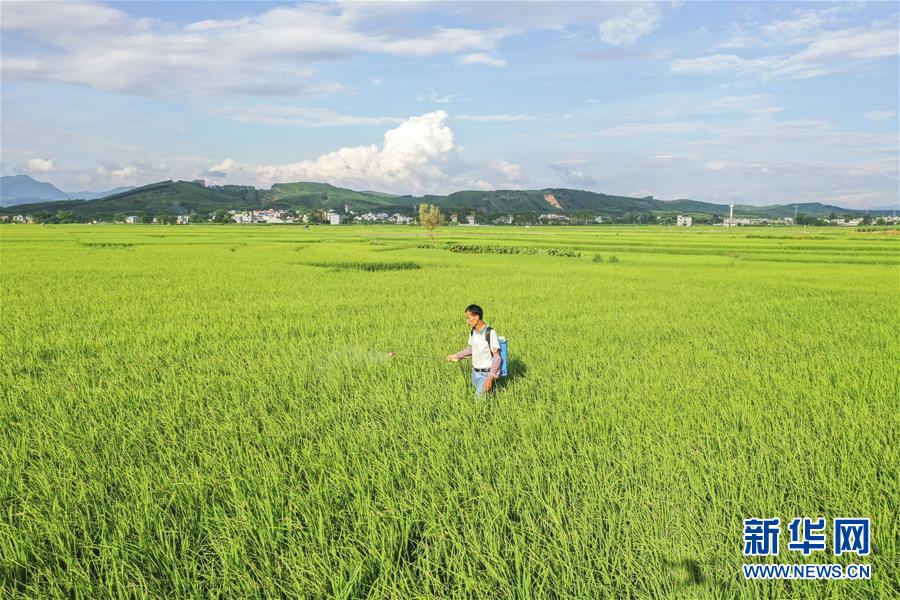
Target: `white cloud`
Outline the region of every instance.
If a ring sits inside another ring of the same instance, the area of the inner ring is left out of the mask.
[[[92,182],[92,186],[100,188],[115,186],[143,185],[150,181],[158,181],[168,174],[168,166],[162,162],[155,163],[142,160],[138,160],[126,165],[120,165],[115,163],[101,162],[91,172],[79,169],[72,170],[73,176],[82,183]]]
[[[375,145],[343,148],[323,155],[316,159],[281,165],[269,165],[256,168],[257,181],[268,185],[284,181],[321,181],[357,189],[375,189],[395,192],[416,193],[435,188],[447,178],[438,166],[441,161],[447,159],[454,148],[453,132],[446,126],[447,112],[437,111],[408,119],[396,128],[387,131],[384,135],[384,145],[380,148]]]
[[[866,119],[875,121],[882,120],[886,120],[894,118],[896,115],[895,111],[891,110],[884,110],[874,109],[867,112],[863,115]]]
[[[556,171],[564,185],[569,185],[577,187],[594,187],[600,184],[600,180],[590,174],[585,172],[585,164],[579,160],[578,162],[560,163],[551,164],[551,168]]]
[[[652,32],[658,28],[662,21],[659,9],[654,5],[633,7],[626,15],[606,20],[599,25],[600,39],[607,44],[616,45],[627,45]]]
[[[450,116],[443,110],[409,118],[384,134],[382,146],[374,144],[341,148],[312,159],[282,164],[258,165],[245,164],[229,158],[198,171],[197,175],[215,183],[239,183],[267,187],[275,183],[297,181],[325,182],[352,189],[373,190],[405,194],[444,193],[465,189],[521,188],[528,182],[520,165],[498,158],[486,161],[468,162],[462,159],[462,148],[456,143],[454,133],[447,124]]]
[[[231,158],[228,158],[200,172],[199,176],[209,181],[214,181],[231,177],[243,180],[247,180],[252,174],[252,170],[240,164]]]
[[[28,172],[37,174],[42,173],[52,173],[58,170],[56,163],[53,159],[33,158],[29,160],[28,159],[26,167]]]
[[[523,175],[523,171],[521,166],[516,164],[510,163],[504,160],[496,159],[489,162],[487,167],[501,175],[508,181],[514,182],[522,179]]]
[[[472,65],[474,64],[501,68],[506,66],[506,61],[486,53],[473,53],[459,57],[458,62],[465,65]]]
[[[223,94],[308,96],[334,93],[342,88],[335,82],[320,78],[313,67],[319,62],[350,58],[363,52],[401,56],[422,57],[447,54],[491,52],[511,31],[495,29],[435,28],[427,30],[367,27],[364,13],[342,4],[304,4],[275,8],[256,16],[233,20],[206,20],[184,26],[147,19],[134,19],[122,10],[99,4],[83,2],[54,3],[52,11],[40,2],[12,2],[4,5],[3,31],[15,31],[54,50],[45,54],[24,56],[4,50],[3,71],[4,78],[28,78],[89,85],[100,90],[159,97],[217,97]]]

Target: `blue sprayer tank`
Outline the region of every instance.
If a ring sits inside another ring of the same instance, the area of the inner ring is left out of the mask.
[[[500,347],[501,359],[500,376],[504,376],[504,377],[508,375],[508,339],[504,336],[498,336],[498,339]]]

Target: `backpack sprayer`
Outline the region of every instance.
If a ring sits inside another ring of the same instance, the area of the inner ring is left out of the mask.
[[[498,335],[498,341],[500,349],[501,360],[500,373],[499,372],[500,377],[506,377],[508,374],[508,337]],[[486,336],[485,336],[490,348],[490,335],[493,330],[491,327],[487,327]]]

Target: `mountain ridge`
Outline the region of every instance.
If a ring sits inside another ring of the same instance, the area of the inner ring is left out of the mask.
[[[94,200],[81,199],[23,204],[0,208],[0,214],[17,214],[24,211],[41,212],[71,211],[76,219],[109,219],[120,213],[149,215],[209,213],[224,210],[257,210],[271,208],[307,213],[321,210],[395,212],[414,213],[419,203],[437,204],[446,213],[479,213],[483,215],[514,214],[592,214],[615,218],[628,218],[637,215],[673,216],[677,214],[722,218],[729,216],[729,205],[686,199],[662,200],[649,196],[637,198],[566,188],[546,188],[538,190],[460,190],[447,195],[396,195],[373,191],[360,192],[325,183],[311,182],[276,183],[267,190],[237,185],[207,186],[201,182],[167,180],[115,193]],[[866,209],[850,209],[816,202],[806,203],[776,204],[765,206],[735,205],[735,217],[762,218],[793,217],[795,213],[818,217],[836,214],[865,215]]]

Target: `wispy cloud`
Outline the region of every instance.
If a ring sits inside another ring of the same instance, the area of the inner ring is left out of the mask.
[[[680,74],[710,74],[730,72],[740,76],[748,75],[763,80],[783,78],[803,79],[823,76],[847,69],[862,62],[896,56],[899,52],[896,24],[881,24],[875,27],[860,27],[833,31],[807,32],[802,36],[796,33],[802,29],[798,26],[792,28],[794,35],[792,44],[802,39],[805,48],[788,54],[774,54],[753,58],[743,58],[735,54],[722,53],[673,60],[670,64],[670,72]]]
[[[442,94],[430,89],[426,94],[420,95],[416,97],[416,101],[425,101],[440,104],[444,104],[449,103],[455,100],[461,99],[458,94]]]
[[[896,115],[895,111],[891,110],[887,110],[873,109],[863,114],[864,118],[874,121],[886,120],[894,118]]]
[[[605,43],[613,45],[628,45],[656,30],[662,24],[662,16],[656,4],[636,5],[623,15],[603,21],[599,27],[600,38]]]
[[[467,54],[459,57],[458,62],[464,65],[480,65],[501,68],[506,66],[506,61],[500,58],[486,53],[474,53],[472,54]]]
[[[593,134],[603,137],[619,137],[640,136],[658,134],[680,134],[700,132],[709,129],[709,125],[703,122],[695,121],[686,122],[634,123],[600,130]]]
[[[832,24],[840,22],[839,15],[846,8],[838,6],[825,9],[811,9],[795,10],[791,18],[772,21],[761,26],[760,30],[763,36],[771,40],[778,41],[786,40],[796,44],[812,41],[812,36],[821,31],[825,25]]]
[[[462,114],[453,117],[454,120],[481,122],[511,122],[532,121],[538,119],[536,115],[514,114],[473,115]]]
[[[723,96],[697,107],[693,112],[713,115],[720,114],[724,115],[733,114],[746,114],[759,116],[776,114],[784,110],[784,107],[771,105],[772,96],[768,94],[757,94],[741,96]]]
[[[379,116],[367,116],[340,114],[329,109],[288,106],[259,105],[245,107],[215,108],[211,111],[238,121],[270,125],[308,127],[329,127],[342,126],[398,124],[405,120],[401,117]]]

